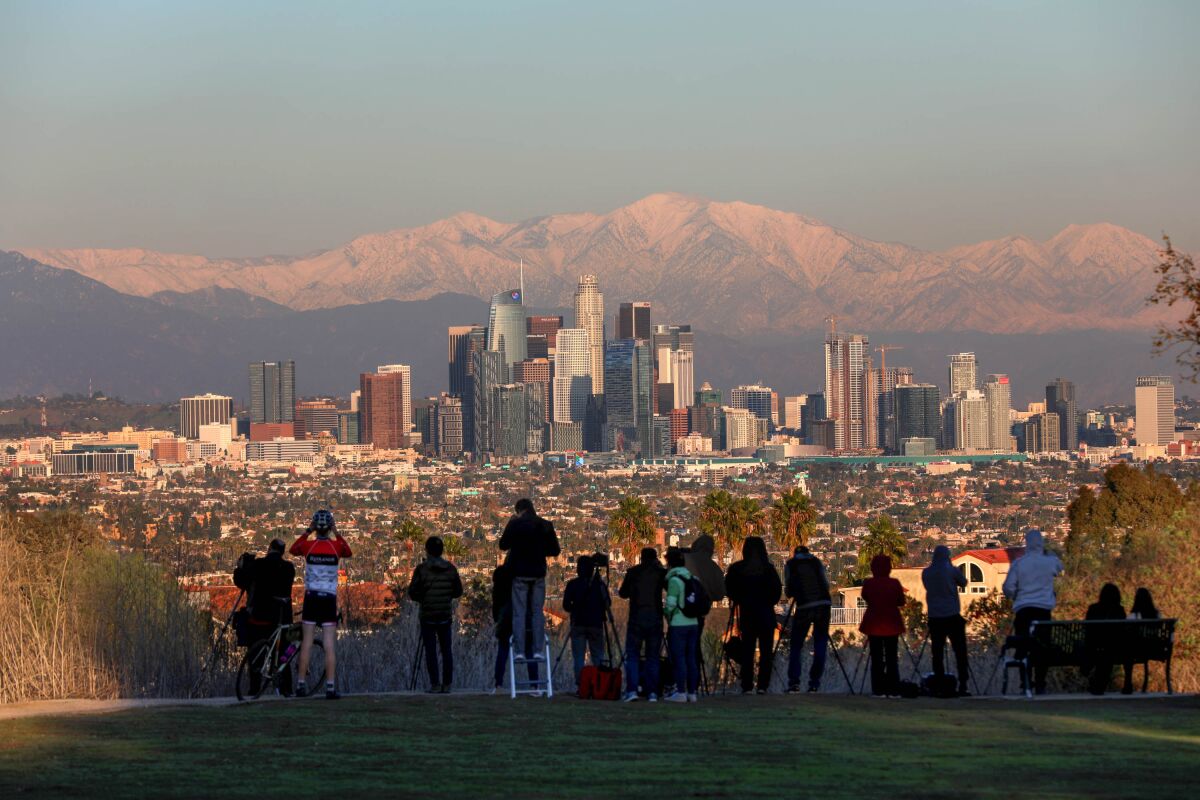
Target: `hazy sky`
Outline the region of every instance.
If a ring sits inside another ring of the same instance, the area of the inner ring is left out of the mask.
[[[1112,221],[1155,237],[1165,229],[1187,248],[1200,249],[1200,2],[880,2],[876,3],[522,2],[65,2],[0,0],[0,246],[131,246],[214,255],[298,253],[337,245],[358,234],[420,224],[466,209],[507,221],[562,211],[606,211],[655,191],[671,190],[795,210],[866,236],[934,248],[1021,232],[1043,238],[1072,222]]]

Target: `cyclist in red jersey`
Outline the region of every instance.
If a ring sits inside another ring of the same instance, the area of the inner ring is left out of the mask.
[[[326,699],[339,699],[335,679],[338,574],[340,559],[352,557],[351,551],[345,540],[337,532],[332,514],[328,510],[322,509],[315,513],[307,531],[294,542],[290,549],[290,554],[305,557],[305,589],[302,613],[302,642],[299,660],[299,681],[295,690],[298,696],[305,696],[309,690],[305,683],[316,626],[320,625],[324,630],[323,641],[326,664]]]

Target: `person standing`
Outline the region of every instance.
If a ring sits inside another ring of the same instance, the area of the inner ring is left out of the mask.
[[[778,573],[769,560],[764,540],[757,536],[748,536],[743,543],[741,560],[731,565],[725,576],[725,588],[737,614],[739,631],[744,644],[740,673],[743,695],[755,692],[754,671],[754,657],[756,646],[759,654],[757,694],[766,694],[769,687],[772,671],[774,637],[777,624],[775,608],[782,594],[782,583]]]
[[[683,550],[673,547],[667,550],[666,594],[664,614],[668,627],[668,645],[676,687],[676,691],[664,699],[669,702],[697,702],[699,683],[699,620],[684,613],[688,583],[693,578],[685,565]]]
[[[340,560],[351,557],[352,553],[347,543],[337,531],[333,516],[328,510],[322,509],[315,512],[308,530],[291,545],[290,554],[305,558],[305,590],[302,611],[302,641],[296,690],[301,697],[307,694],[306,680],[315,630],[318,625],[322,627],[326,667],[325,699],[335,700],[340,698],[335,679],[337,624],[338,617],[337,598]],[[315,538],[308,538],[315,533]]]
[[[626,691],[622,701],[629,702],[638,700],[639,679],[647,694],[649,702],[656,702],[659,676],[659,660],[663,637],[663,593],[666,571],[658,559],[657,551],[650,546],[641,550],[640,563],[627,571],[618,592],[618,596],[629,601],[626,641]],[[645,672],[639,669],[644,646]]]
[[[292,625],[293,612],[291,595],[295,577],[295,566],[283,557],[287,545],[280,538],[270,541],[266,554],[260,558],[250,558],[244,566],[240,563],[235,572],[235,584],[247,586],[247,600],[248,622],[253,640],[251,644],[270,637],[278,625]],[[282,670],[279,680],[279,692],[285,696],[292,695],[292,680],[291,669]],[[252,694],[257,694],[261,683],[261,674],[259,670],[250,670],[250,687]]]
[[[507,524],[499,542],[499,549],[509,553],[508,560],[513,579],[512,600],[513,627],[515,642],[522,650],[526,659],[542,655],[545,645],[545,625],[544,608],[547,559],[559,555],[560,547],[553,525],[536,514],[532,500],[523,497],[515,505],[516,514]]]
[[[580,556],[577,560],[577,576],[567,583],[563,597],[563,610],[570,615],[570,637],[576,686],[578,690],[586,653],[590,651],[592,665],[607,665],[604,640],[604,630],[605,618],[610,601],[608,587],[597,573],[596,564],[592,556]]]
[[[925,589],[930,641],[934,676],[943,680],[945,676],[945,646],[948,638],[955,655],[957,674],[957,692],[959,696],[968,696],[968,674],[969,666],[966,636],[966,623],[960,612],[960,589],[965,588],[968,582],[964,573],[952,565],[950,549],[942,544],[934,548],[931,564],[922,571],[922,582]]]
[[[868,606],[860,624],[860,631],[868,636],[870,652],[872,695],[876,697],[899,697],[898,642],[905,629],[900,610],[905,601],[903,587],[897,579],[890,577],[892,563],[889,556],[880,554],[874,557],[870,564],[872,577],[863,582],[862,596]]]
[[[452,634],[454,603],[463,593],[462,583],[455,565],[443,558],[444,544],[439,536],[430,536],[425,543],[426,558],[414,569],[408,595],[419,604],[419,622],[431,693],[447,693],[451,691],[453,676]],[[439,648],[441,656],[441,679],[439,683],[438,660]]]
[[[1058,556],[1045,552],[1043,535],[1038,529],[1030,529],[1025,535],[1026,544],[1025,553],[1013,563],[1003,585],[1003,594],[1013,601],[1014,617],[1014,634],[1021,642],[1014,656],[1019,660],[1030,654],[1029,639],[1030,629],[1033,622],[1050,620],[1056,604],[1054,579],[1063,573],[1063,566]],[[1035,694],[1044,694],[1046,686],[1046,666],[1033,650],[1033,681]]]
[[[796,548],[794,555],[785,565],[785,594],[794,604],[789,651],[788,680],[788,693],[800,693],[802,651],[810,628],[813,635],[813,658],[809,673],[807,692],[818,692],[826,663],[832,603],[828,578],[824,564],[803,545]]]

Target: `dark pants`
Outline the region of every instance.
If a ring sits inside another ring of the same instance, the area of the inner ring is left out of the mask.
[[[872,694],[877,696],[884,695],[897,695],[899,691],[898,650],[898,636],[869,636]]]
[[[772,671],[774,635],[774,628],[769,628],[764,630],[740,628],[739,633],[745,644],[741,663],[739,667],[741,675],[741,687],[745,692],[755,688],[754,677],[754,657],[756,648],[759,655],[757,688],[764,691],[769,688]]]
[[[698,625],[669,626],[668,631],[669,649],[677,691],[685,691],[689,694],[697,694],[699,683],[698,643],[700,629]]]
[[[592,665],[607,665],[604,643],[604,629],[599,627],[571,627],[570,632],[570,638],[576,686],[578,687],[585,660],[586,651],[590,651]]]
[[[451,621],[436,623],[423,622],[420,624],[422,640],[425,653],[426,666],[431,686],[439,686],[438,673],[438,648],[441,653],[441,678],[440,685],[447,687],[452,686],[453,662],[451,646]]]
[[[936,676],[941,677],[945,675],[945,647],[947,638],[955,654],[958,686],[960,692],[966,692],[968,685],[968,673],[969,667],[966,636],[966,622],[960,614],[950,617],[929,618],[929,633],[932,655],[933,671]]]
[[[1046,676],[1047,668],[1040,656],[1037,648],[1030,648],[1028,640],[1031,624],[1035,621],[1047,621],[1051,619],[1051,609],[1032,607],[1024,607],[1016,612],[1014,623],[1014,634],[1023,642],[1018,647],[1015,654],[1016,659],[1023,659],[1028,655],[1032,663],[1033,673],[1033,683],[1035,691],[1044,693],[1046,685]]]
[[[810,608],[794,610],[789,650],[788,680],[790,687],[799,685],[802,668],[802,652],[810,627],[813,634],[813,659],[809,674],[809,688],[818,689],[826,663],[831,611],[831,606],[823,605]]]
[[[662,620],[655,611],[649,614],[631,619],[627,627],[626,648],[626,688],[628,692],[637,692],[640,683],[648,693],[658,693],[659,662],[663,639]],[[640,650],[644,644],[645,650],[645,675],[639,675]]]

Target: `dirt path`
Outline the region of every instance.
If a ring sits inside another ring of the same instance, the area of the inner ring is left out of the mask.
[[[237,704],[236,697],[222,698],[176,699],[118,699],[114,700],[72,699],[37,701],[0,705],[0,721],[27,717],[108,713],[132,709],[160,708],[193,705],[220,706]]]

